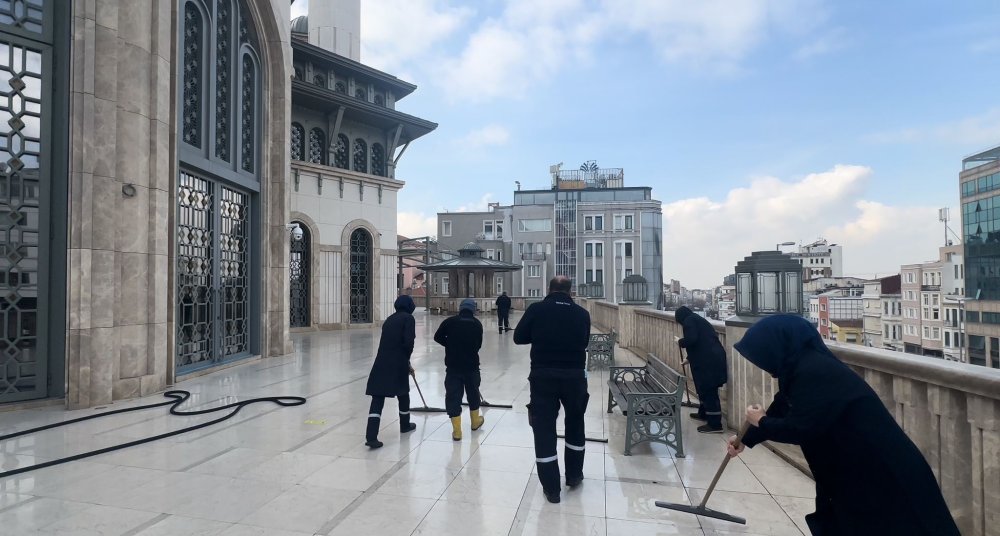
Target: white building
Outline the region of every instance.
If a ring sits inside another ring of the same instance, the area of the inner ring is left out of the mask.
[[[828,244],[827,239],[820,239],[812,243],[799,247],[798,252],[788,254],[795,259],[802,265],[803,273],[803,282],[807,282],[817,278],[828,277],[838,278],[843,276],[842,259],[842,246],[835,244]]]

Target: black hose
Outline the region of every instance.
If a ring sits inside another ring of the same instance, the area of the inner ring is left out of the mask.
[[[177,408],[191,397],[190,391],[180,390],[170,390],[162,394],[171,400],[163,402],[109,411],[0,436],[0,442],[18,437],[106,416],[166,406],[171,406],[169,414],[181,416],[194,416],[217,412],[225,409],[234,408],[231,412],[222,417],[185,428],[100,449],[0,473],[0,479],[19,474],[79,460],[178,435],[220,423],[233,417],[245,406],[260,402],[272,402],[285,407],[302,405],[306,403],[306,398],[297,396],[284,396],[255,398],[207,409],[183,411]]]

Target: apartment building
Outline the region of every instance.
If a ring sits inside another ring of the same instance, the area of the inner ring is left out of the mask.
[[[888,314],[886,305],[883,296],[899,293],[900,275],[894,275],[876,280],[865,282],[863,296],[863,332],[862,343],[866,346],[878,348],[885,348],[885,339],[892,340],[893,332],[886,330],[883,324],[883,316]]]
[[[959,323],[959,304],[953,299],[962,296],[965,284],[962,246],[948,246],[940,248],[939,260],[901,266],[901,300],[903,312],[903,349],[907,353],[958,360],[962,360]],[[948,317],[954,318],[954,322],[945,322]]]
[[[820,294],[816,297],[818,328],[822,337],[828,340],[836,340],[834,337],[835,333],[831,331],[831,323],[841,321],[841,327],[858,327],[857,332],[861,332],[860,326],[863,319],[863,287],[846,288],[834,289]],[[855,326],[847,321],[856,321],[859,326]],[[810,319],[813,315],[810,307]],[[849,342],[859,342],[855,340]]]
[[[797,252],[789,253],[791,257],[797,260],[803,267],[803,283],[819,278],[842,277],[843,273],[842,262],[842,246],[835,244],[829,244],[826,239],[820,239],[812,243],[799,247]]]

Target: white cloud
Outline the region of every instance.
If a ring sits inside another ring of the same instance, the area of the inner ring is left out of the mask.
[[[489,205],[494,197],[494,193],[486,193],[476,202],[465,204],[453,211],[456,212],[482,212],[487,210]]]
[[[476,148],[505,145],[509,141],[510,135],[508,129],[500,125],[493,124],[471,131],[457,141],[457,144],[466,148]]]
[[[437,220],[436,215],[429,216],[421,212],[397,212],[397,232],[401,235],[410,238],[425,236],[436,236],[437,232]]]
[[[772,177],[757,178],[747,187],[734,189],[721,201],[699,198],[682,200],[664,205],[664,268],[666,278],[678,279],[688,288],[711,287],[721,284],[722,277],[731,273],[737,262],[754,251],[773,249],[775,244],[787,241],[806,242],[823,237],[844,247],[844,270],[846,274],[872,276],[898,272],[900,265],[935,258],[942,239],[942,230],[937,220],[937,207],[897,207],[864,200],[865,187],[873,171],[863,166],[839,165],[828,171],[809,175],[799,180],[785,181]]]
[[[362,59],[365,64],[391,72],[404,68],[409,60],[422,60],[439,44],[461,28],[474,13],[471,8],[450,6],[448,2],[439,0],[365,0],[361,13]]]
[[[740,60],[775,35],[791,35],[805,39],[821,33],[817,29],[827,16],[821,0],[699,0],[633,0],[625,4],[619,0],[507,0],[498,15],[475,18],[476,11],[454,0],[366,0],[362,12],[362,58],[367,63],[390,72],[409,72],[432,79],[454,100],[478,102],[499,98],[520,98],[536,85],[554,79],[566,64],[584,62],[601,46],[637,35],[646,38],[666,61],[687,63],[702,70],[724,72],[738,71]],[[800,54],[813,55],[833,48],[833,43],[820,40],[801,50]]]
[[[806,61],[818,56],[832,53],[847,47],[851,39],[844,28],[836,28],[799,48],[793,56],[797,60],[802,61]]]
[[[291,18],[294,19],[300,16],[307,15],[308,11],[309,0],[296,0],[291,5]]]
[[[914,143],[927,141],[945,143],[977,146],[983,146],[995,144],[1000,140],[1000,108],[995,108],[982,114],[965,118],[952,122],[936,125],[907,128],[871,134],[864,137],[868,141],[874,143]]]

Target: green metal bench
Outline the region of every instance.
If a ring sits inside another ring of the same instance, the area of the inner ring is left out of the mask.
[[[646,442],[656,442],[664,444],[674,449],[677,457],[684,457],[681,420],[681,400],[685,389],[686,377],[678,373],[653,355],[649,353],[645,367],[609,367],[609,392],[607,413],[612,413],[615,406],[619,407],[626,418],[626,437],[624,455],[631,455],[632,446]]]
[[[590,337],[587,350],[587,370],[591,370],[599,366],[603,368],[610,366],[614,363],[614,351],[617,340],[617,333],[613,330],[607,334],[591,334]]]

